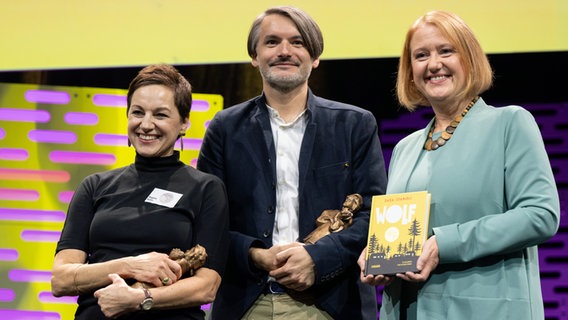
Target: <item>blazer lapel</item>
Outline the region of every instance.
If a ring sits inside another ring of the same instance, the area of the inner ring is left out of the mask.
[[[317,124],[311,119],[311,113],[302,139],[298,165],[299,167],[299,195],[303,195],[303,188],[304,190],[306,176],[309,168],[309,163],[311,158],[316,136],[317,128]]]
[[[412,139],[405,147],[406,148],[397,151],[398,155],[396,172],[396,176],[392,176],[395,172],[389,172],[389,181],[387,191],[387,193],[393,193],[393,190],[399,190],[394,193],[403,192],[401,190],[407,190],[409,178],[418,163],[418,160],[421,153],[430,127],[433,123],[432,119],[429,124],[421,134],[416,134]]]
[[[254,139],[258,144],[267,146],[264,154],[266,157],[259,159],[262,168],[270,171],[268,176],[272,177],[272,183],[276,182],[276,153],[268,111],[261,106],[262,100],[257,103],[257,109],[256,114],[252,117],[256,123],[256,128],[258,128],[260,134],[253,133]],[[267,160],[270,165],[265,165],[261,163],[266,163]]]

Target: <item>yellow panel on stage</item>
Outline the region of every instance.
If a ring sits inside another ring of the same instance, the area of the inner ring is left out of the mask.
[[[135,66],[142,66],[153,63],[196,64],[247,62],[246,39],[250,24],[257,15],[269,6],[280,5],[282,1],[249,0],[245,2],[228,0],[210,1],[180,0],[121,0],[77,1],[55,0],[50,1],[23,0],[3,3],[0,13],[1,51],[0,70],[16,70]],[[322,59],[352,59],[378,57],[398,57],[406,30],[417,17],[429,10],[442,9],[456,12],[473,28],[487,53],[555,51],[568,51],[568,1],[560,0],[520,1],[516,0],[489,0],[467,1],[443,0],[403,0],[319,1],[293,0],[285,2],[304,9],[318,21],[324,34],[326,44]]]
[[[56,298],[51,295],[50,288],[51,269],[56,246],[63,224],[68,204],[77,185],[89,174],[128,165],[134,161],[135,152],[127,143],[126,90],[83,87],[51,86],[0,83],[0,319],[72,319],[77,306],[75,297]],[[193,102],[190,117],[190,127],[183,141],[184,149],[181,153],[181,160],[195,167],[201,143],[207,126],[214,114],[223,108],[223,98],[219,94],[193,94]],[[176,150],[181,147],[178,141]]]

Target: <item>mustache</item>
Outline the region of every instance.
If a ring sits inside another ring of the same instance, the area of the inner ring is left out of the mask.
[[[269,60],[269,65],[272,66],[277,65],[283,63],[289,64],[293,64],[294,66],[298,66],[300,65],[299,61],[297,61],[287,56],[283,56],[281,57],[277,57],[277,58],[270,61]]]

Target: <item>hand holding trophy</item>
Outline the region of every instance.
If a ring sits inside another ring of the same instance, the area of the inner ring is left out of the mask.
[[[207,256],[206,249],[198,244],[190,249],[184,252],[178,248],[172,249],[169,255],[169,258],[177,262],[181,266],[182,270],[182,275],[189,272],[189,276],[193,276],[196,270],[203,266],[206,260]],[[132,285],[132,287],[137,288],[149,288],[154,286],[152,284],[146,283],[141,282],[137,282]]]

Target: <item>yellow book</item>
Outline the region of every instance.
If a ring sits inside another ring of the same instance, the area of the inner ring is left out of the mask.
[[[409,271],[416,272],[416,261],[422,252],[422,248],[427,238],[430,207],[430,194],[426,191],[413,192],[373,196],[370,215],[366,262],[365,274],[380,275],[391,275]]]

